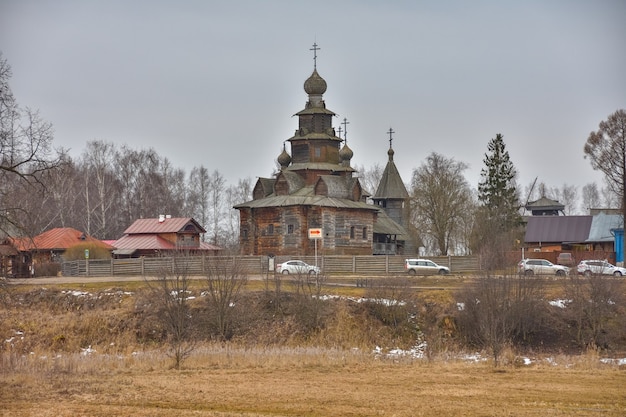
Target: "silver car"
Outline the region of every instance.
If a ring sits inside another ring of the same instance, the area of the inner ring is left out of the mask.
[[[405,259],[405,269],[409,275],[446,275],[450,273],[450,269],[445,266],[439,265],[432,261],[427,259]]]
[[[290,260],[285,262],[281,263],[276,266],[276,272],[283,274],[320,274],[320,268],[316,266],[310,265],[300,260]]]
[[[556,265],[545,259],[525,259],[520,261],[518,265],[518,270],[520,274],[529,275],[552,275],[563,276],[569,274],[569,268],[561,265]]]
[[[578,265],[577,269],[578,273],[586,276],[597,275],[612,275],[617,277],[626,275],[626,268],[618,267],[606,261],[602,260],[582,260]]]

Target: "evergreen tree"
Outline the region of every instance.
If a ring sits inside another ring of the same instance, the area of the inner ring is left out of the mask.
[[[501,134],[497,134],[495,139],[491,139],[488,145],[488,152],[484,159],[485,166],[481,171],[481,180],[478,186],[478,198],[480,206],[476,213],[471,245],[473,252],[481,254],[484,268],[494,270],[509,267],[508,254],[522,239],[520,224],[521,224],[521,217],[519,213],[520,203],[515,179],[517,174],[516,170],[510,159]]]
[[[485,167],[481,171],[481,180],[478,187],[478,198],[490,222],[494,222],[498,232],[507,232],[519,224],[520,218],[519,212],[520,202],[515,180],[517,173],[507,151],[501,134],[497,134],[495,139],[491,139],[488,145],[488,152],[484,159]]]

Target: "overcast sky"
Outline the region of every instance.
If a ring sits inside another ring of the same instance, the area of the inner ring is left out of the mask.
[[[324,97],[327,107],[338,115],[334,127],[347,117],[349,147],[355,152],[351,165],[370,167],[387,163],[388,129],[394,128],[395,161],[406,183],[412,172],[433,151],[469,164],[466,176],[471,187],[477,187],[488,141],[501,132],[523,189],[536,178],[554,188],[565,183],[580,186],[603,178],[584,157],[583,146],[590,132],[612,113],[626,105],[626,0],[438,1],[280,1],[276,0],[208,1],[56,1],[0,0],[0,50],[14,70],[10,85],[19,104],[39,110],[42,117],[55,126],[55,144],[70,149],[73,156],[80,156],[89,140],[104,140],[138,149],[151,148],[188,173],[194,165],[220,171],[231,184],[245,177],[270,176],[284,141],[292,136],[299,122],[293,115],[304,108],[307,97],[302,86],[313,70],[313,42],[319,45],[317,69],[329,86]]]

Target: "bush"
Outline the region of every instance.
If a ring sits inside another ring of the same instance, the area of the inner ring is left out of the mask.
[[[49,263],[38,263],[35,268],[35,277],[54,276],[60,275],[61,267],[61,263],[51,262]]]
[[[73,246],[69,248],[64,252],[63,256],[64,260],[68,261],[77,260],[85,260],[85,250],[89,250],[89,259],[111,259],[111,254],[110,249],[103,244],[98,242],[84,242]]]

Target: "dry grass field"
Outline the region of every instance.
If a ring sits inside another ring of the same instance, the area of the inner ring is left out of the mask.
[[[155,352],[128,356],[123,358],[98,355],[63,357],[55,359],[28,358],[12,372],[0,374],[0,414],[4,416],[146,416],[391,416],[626,416],[626,370],[613,365],[600,364],[597,357],[555,357],[553,362],[539,361],[528,366],[495,368],[488,363],[438,359],[431,362],[425,360],[376,358],[369,352],[351,352],[316,349],[238,349],[216,345],[199,347],[182,370],[168,369],[169,358]]]
[[[258,331],[254,340],[241,338],[222,343],[200,339],[180,369],[175,369],[165,346],[154,341],[138,342],[137,335],[153,325],[140,317],[137,300],[146,282],[115,283],[114,291],[105,283],[22,286],[13,290],[10,303],[0,304],[0,416],[130,416],[213,416],[217,417],[352,416],[626,416],[626,365],[603,362],[596,350],[581,355],[540,353],[523,356],[531,361],[525,364],[521,355],[508,349],[504,354],[503,366],[495,367],[485,352],[479,360],[467,358],[453,349],[444,349],[427,358],[416,355],[382,355],[375,353],[371,341],[383,337],[385,329],[366,317],[361,307],[355,308],[359,316],[340,315],[327,323],[326,329],[314,338],[287,334],[296,327],[288,321],[281,327],[270,327],[279,334],[260,340]],[[421,300],[447,300],[450,295],[445,286],[462,284],[461,280],[443,282],[434,279],[418,281]],[[325,293],[352,297],[362,295],[364,290],[349,286],[325,287]],[[247,291],[263,291],[262,282],[251,282]]]

